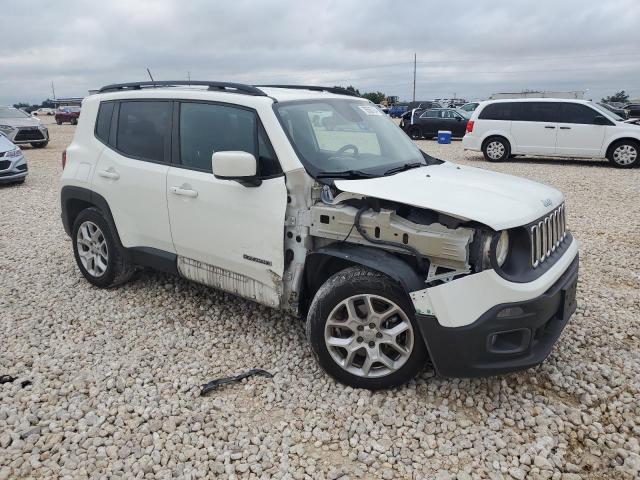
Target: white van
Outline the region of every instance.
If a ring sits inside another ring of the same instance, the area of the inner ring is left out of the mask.
[[[508,99],[481,102],[468,123],[467,130],[462,142],[465,150],[482,151],[487,161],[498,162],[516,155],[534,155],[560,157],[607,158],[615,167],[630,168],[640,164],[640,126],[622,122],[622,118],[596,103],[584,100],[536,98],[532,99]]]
[[[442,161],[425,154],[374,104],[340,89],[309,86],[262,87],[216,82],[145,82],[107,86],[86,98],[72,144],[66,149],[61,185],[62,220],[81,274],[96,287],[109,288],[128,281],[137,266],[148,266],[302,316],[314,356],[327,372],[347,385],[374,389],[395,386],[412,378],[429,358],[440,374],[451,376],[493,375],[535,366],[546,358],[576,307],[575,295],[579,261],[577,243],[566,228],[564,196],[553,188],[524,179]]]

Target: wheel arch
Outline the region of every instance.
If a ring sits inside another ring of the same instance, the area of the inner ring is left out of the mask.
[[[103,196],[86,188],[68,185],[62,188],[61,193],[61,202],[62,222],[66,233],[70,236],[75,220],[80,212],[85,209],[93,207],[97,208],[102,212],[113,231],[114,236],[117,242],[122,246],[114,219],[107,201]]]
[[[481,149],[483,150],[488,142],[493,139],[498,138],[503,139],[508,142],[510,150],[513,154],[513,142],[509,136],[504,134],[504,132],[491,132],[486,134],[484,138],[481,143]]]
[[[633,143],[640,146],[640,139],[633,137],[624,135],[610,140],[606,148],[605,153],[605,157],[609,159],[611,152],[612,154],[612,149],[616,144],[621,142],[626,141]]]
[[[307,310],[319,288],[333,275],[340,271],[353,266],[363,266],[382,273],[388,276],[399,284],[407,293],[424,288],[424,277],[410,264],[397,256],[378,248],[347,244],[335,243],[319,249],[308,254],[305,261],[304,278],[300,306],[302,313],[306,315]]]

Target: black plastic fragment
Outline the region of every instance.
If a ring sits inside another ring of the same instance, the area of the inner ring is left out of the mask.
[[[273,378],[273,374],[270,373],[262,369],[258,369],[256,368],[232,377],[226,377],[218,379],[213,380],[203,385],[201,391],[200,396],[204,396],[213,390],[220,386],[226,385],[232,383],[237,382],[245,378],[256,375],[265,377],[269,378]]]

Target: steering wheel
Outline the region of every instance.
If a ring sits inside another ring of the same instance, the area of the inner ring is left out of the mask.
[[[334,155],[339,156],[343,154],[347,151],[349,150],[353,150],[353,156],[355,157],[359,156],[359,152],[358,147],[352,144],[347,144],[339,149]]]

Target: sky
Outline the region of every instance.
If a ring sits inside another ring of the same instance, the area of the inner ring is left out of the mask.
[[[99,3],[87,0],[0,0],[2,43],[0,54],[0,104],[37,103],[52,96],[52,81],[57,97],[84,96],[88,90],[112,83],[148,80],[147,66],[156,80],[217,80],[256,84],[274,83],[354,86],[361,91],[379,91],[411,101],[413,93],[413,58],[417,54],[416,99],[462,97],[471,100],[487,98],[491,93],[527,90],[587,90],[585,98],[597,99],[624,89],[637,99],[640,95],[640,0],[458,0],[454,2],[406,0],[232,0],[106,0]]]

